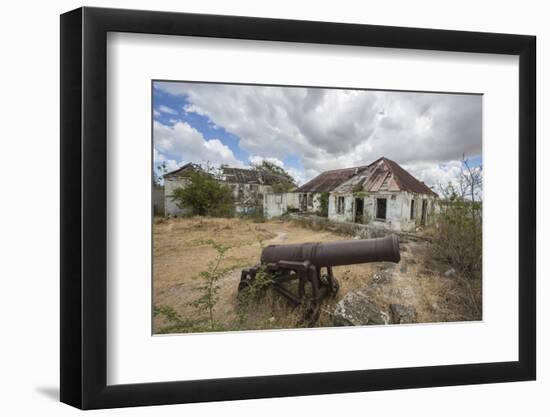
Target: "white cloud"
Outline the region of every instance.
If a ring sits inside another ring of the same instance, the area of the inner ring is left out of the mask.
[[[284,168],[284,163],[280,159],[271,157],[264,157],[257,155],[253,155],[255,156],[250,156],[249,159],[250,163],[255,165],[260,164],[264,161],[264,160],[273,164],[279,167]]]
[[[446,171],[440,166],[459,160],[464,153],[471,156],[481,154],[481,96],[468,95],[303,88],[296,88],[188,83],[158,83],[156,87],[171,94],[184,95],[189,103],[183,110],[207,116],[214,124],[241,138],[238,146],[255,157],[281,161],[290,155],[298,156],[303,166],[303,178],[308,179],[325,170],[368,164],[383,155],[401,164],[415,168],[428,184],[437,179],[438,175],[449,176],[454,173],[452,169]]]
[[[177,111],[165,105],[161,105],[157,108],[159,112],[168,114],[172,115],[176,115],[178,114]]]
[[[204,115],[205,113],[197,106],[193,104],[185,104],[183,108],[184,112],[189,113],[194,113]]]
[[[286,170],[294,179],[297,185],[302,185],[312,178],[313,177],[307,177],[305,171],[290,167],[291,168],[286,168]]]
[[[402,166],[416,178],[433,188],[435,192],[440,193],[440,187],[445,187],[450,183],[456,186],[458,177],[461,172],[462,163],[461,160],[452,160],[442,164],[424,163],[407,164]]]
[[[163,163],[166,169],[166,172],[176,171],[184,163],[179,163],[175,160],[169,159],[155,148],[153,150],[154,154],[153,155],[153,163],[156,176],[164,174],[158,170],[158,166],[159,168]]]
[[[157,121],[154,121],[153,132],[154,137],[155,149],[159,154],[172,155],[176,156],[182,163],[191,162],[200,163],[204,164],[209,163],[216,165],[223,164],[228,164],[232,166],[243,166],[242,162],[236,158],[230,148],[225,145],[218,139],[205,139],[200,132],[195,129],[185,122],[178,121],[174,125],[170,126],[165,125]]]

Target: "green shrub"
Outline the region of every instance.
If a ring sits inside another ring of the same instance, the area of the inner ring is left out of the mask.
[[[443,200],[439,202],[440,211],[436,218],[436,228],[432,245],[435,257],[439,257],[449,263],[463,276],[470,280],[481,278],[482,268],[482,196],[483,170],[482,166],[472,167],[463,154],[461,170],[455,184],[450,183],[445,187],[441,187],[441,193]]]
[[[210,331],[210,327],[204,319],[191,319],[183,318],[171,307],[167,305],[155,305],[154,308],[153,313],[155,317],[160,316],[164,317],[168,324],[162,327],[158,330],[158,334],[183,333]]]
[[[229,246],[224,246],[212,240],[207,240],[202,243],[208,244],[217,251],[215,260],[209,263],[209,269],[199,273],[199,277],[202,281],[201,285],[197,286],[194,290],[199,291],[199,297],[191,303],[200,313],[206,313],[207,322],[212,330],[216,328],[216,324],[214,320],[214,308],[219,299],[219,292],[220,288],[218,284],[219,278],[234,268],[221,268],[220,264],[226,253],[230,248]]]
[[[437,226],[433,238],[433,248],[435,256],[448,262],[460,273],[470,279],[480,278],[482,269],[482,203],[461,198],[456,195],[441,203],[441,213],[436,217]]]
[[[321,192],[319,198],[320,207],[317,213],[317,215],[321,216],[322,217],[328,217],[329,201],[329,195],[331,195],[327,192]]]
[[[188,305],[195,307],[197,315],[192,319],[188,318],[183,318],[171,307],[166,305],[154,306],[154,316],[162,315],[170,325],[158,329],[160,333],[180,333],[214,331],[221,331],[225,330],[224,326],[214,320],[214,310],[216,305],[219,300],[219,293],[220,287],[218,281],[221,277],[237,267],[221,268],[221,263],[226,253],[231,247],[222,245],[212,240],[205,240],[197,243],[210,245],[216,252],[216,256],[214,260],[209,262],[208,269],[200,272],[196,279],[200,279],[200,284],[196,286],[193,290],[198,293],[198,297]]]
[[[211,175],[201,172],[195,172],[190,175],[190,183],[184,188],[177,188],[173,193],[172,199],[180,209],[189,208],[193,215],[211,216],[218,217],[232,217],[234,214],[234,202],[231,189],[217,180]]]

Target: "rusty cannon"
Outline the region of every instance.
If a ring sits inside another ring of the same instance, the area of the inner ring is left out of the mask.
[[[339,283],[333,273],[333,267],[346,265],[385,261],[396,263],[400,261],[399,238],[393,234],[383,238],[311,243],[278,245],[271,245],[264,248],[261,254],[260,265],[242,270],[241,277],[238,288],[240,292],[253,285],[259,272],[262,271],[269,274],[272,287],[286,298],[295,306],[302,305],[305,310],[305,317],[311,323],[317,322],[321,300],[326,296],[330,295],[334,296],[339,290]],[[297,281],[297,289],[292,290],[292,281]]]

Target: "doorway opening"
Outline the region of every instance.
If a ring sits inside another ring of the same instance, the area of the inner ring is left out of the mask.
[[[381,220],[386,220],[387,199],[385,198],[379,198],[375,201],[377,201],[376,212],[376,219]]]
[[[422,200],[421,219],[421,225],[424,226],[426,225],[427,209],[427,200],[425,199]]]
[[[363,223],[364,221],[364,199],[362,198],[356,198],[355,201],[355,220],[354,218],[355,223]]]

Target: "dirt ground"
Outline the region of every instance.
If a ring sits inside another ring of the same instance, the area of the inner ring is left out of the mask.
[[[231,269],[219,279],[219,299],[214,308],[214,320],[226,329],[237,330],[299,327],[301,322],[301,311],[291,308],[283,297],[270,290],[251,308],[246,311],[246,321],[242,320],[237,299],[237,290],[241,268],[258,264],[262,246],[276,244],[330,241],[354,238],[323,230],[312,230],[287,221],[275,220],[255,224],[252,220],[192,217],[188,218],[155,219],[154,232],[153,294],[155,307],[167,306],[182,318],[191,320],[198,319],[201,314],[191,303],[201,295],[199,288],[204,282],[199,276],[202,271],[209,270],[211,264],[216,258],[217,252],[206,240],[210,239],[225,246],[230,246],[218,267]],[[336,296],[324,302],[317,326],[332,326],[331,315],[337,302],[349,292],[368,285],[379,270],[391,270],[394,278],[379,292],[380,302],[405,304],[415,306],[419,322],[459,321],[480,319],[480,286],[473,286],[459,277],[448,277],[444,275],[451,267],[433,261],[428,257],[426,241],[401,240],[401,260],[399,264],[375,263],[335,267],[334,272],[340,283],[340,290]],[[165,332],[171,322],[167,315],[159,314],[154,316],[154,332]]]

